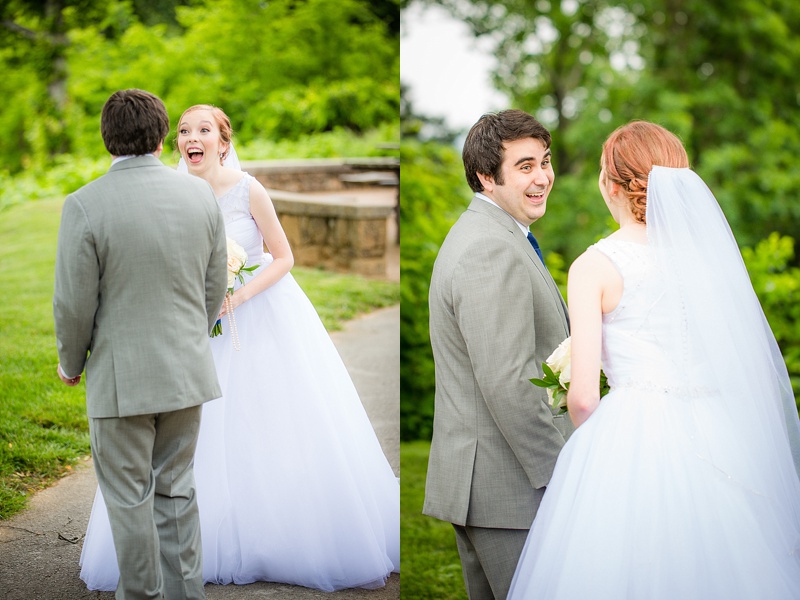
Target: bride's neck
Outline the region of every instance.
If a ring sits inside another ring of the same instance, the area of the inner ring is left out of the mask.
[[[226,185],[224,173],[221,167],[216,167],[201,174],[201,177],[207,181],[211,186],[213,190],[217,193]]]
[[[200,176],[210,184],[215,194],[218,198],[230,191],[243,177],[243,173],[237,170],[219,166],[205,172]]]
[[[618,232],[620,236],[627,239],[640,240],[646,238],[646,225],[636,220],[632,213],[629,211],[625,211],[625,213],[619,215],[619,228]]]
[[[634,227],[638,226],[643,227],[645,225],[637,221],[633,214],[630,210],[623,210],[625,211],[620,211],[618,223],[619,223],[620,229],[633,226]]]

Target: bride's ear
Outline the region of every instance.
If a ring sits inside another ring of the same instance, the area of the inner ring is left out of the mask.
[[[601,168],[598,180],[599,186],[601,186],[601,191],[604,191],[608,199],[613,200],[617,194],[619,190],[619,185],[615,183],[608,177],[606,172],[604,168]]]
[[[609,197],[613,200],[619,202],[625,199],[620,197],[620,193],[622,188],[621,185],[612,181],[608,180],[606,184]]]

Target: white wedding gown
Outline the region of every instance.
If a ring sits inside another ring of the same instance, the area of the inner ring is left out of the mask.
[[[223,334],[210,340],[224,397],[205,404],[194,465],[203,545],[203,573],[205,582],[246,584],[256,581],[282,582],[330,591],[348,587],[381,587],[390,573],[399,571],[399,483],[385,457],[345,367],[311,303],[290,274],[236,309],[235,317],[242,350],[233,350],[227,317],[222,320]],[[118,569],[105,505],[98,489],[82,551],[81,576],[89,589],[112,590],[117,586]],[[219,199],[225,219],[227,236],[237,241],[249,254],[248,264],[266,265],[273,259],[262,250],[262,238],[249,211],[249,175],[245,175],[235,187]]]
[[[587,600],[795,600],[800,598],[800,499],[794,469],[786,449],[748,443],[750,436],[729,423],[726,398],[703,385],[703,364],[694,365],[696,378],[664,351],[666,339],[680,339],[682,325],[673,318],[676,296],[665,285],[656,268],[649,246],[605,238],[594,247],[612,260],[624,279],[624,292],[617,308],[603,317],[602,363],[612,389],[589,419],[575,431],[564,447],[531,530],[513,580],[508,599]],[[795,481],[776,476],[777,451],[791,475]]]

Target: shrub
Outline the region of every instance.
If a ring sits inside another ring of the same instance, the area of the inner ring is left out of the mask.
[[[458,216],[466,207],[472,195],[463,177],[460,158],[454,147],[403,141],[401,152],[401,343],[401,440],[429,439],[432,431],[434,384],[433,360],[428,331],[428,289],[434,261],[441,243]]]
[[[753,248],[743,248],[742,254],[755,290],[780,347],[789,372],[796,401],[800,395],[800,269],[791,265],[794,258],[794,240],[790,237],[772,233]]]

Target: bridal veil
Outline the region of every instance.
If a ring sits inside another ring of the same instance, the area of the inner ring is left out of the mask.
[[[800,422],[787,370],[779,348],[754,291],[736,242],[725,217],[712,193],[699,176],[690,169],[654,166],[649,176],[646,216],[649,243],[655,249],[657,264],[664,277],[668,293],[675,294],[670,339],[664,340],[686,378],[681,384],[691,388],[715,390],[721,399],[717,417],[720,428],[736,438],[727,440],[723,449],[705,441],[701,431],[697,435],[695,452],[736,483],[757,493],[765,493],[772,486],[764,480],[777,477],[780,486],[796,498],[800,497]],[[759,455],[768,461],[770,474],[763,473],[765,463],[757,459]],[[731,456],[729,449],[733,447],[741,449]]]

